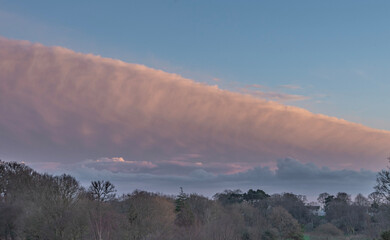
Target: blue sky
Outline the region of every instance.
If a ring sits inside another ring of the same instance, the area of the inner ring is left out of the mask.
[[[390,39],[389,18],[390,3],[386,1],[200,1],[118,1],[114,3],[105,1],[6,1],[0,0],[0,35],[7,38],[27,40],[44,44],[63,46],[80,52],[91,53],[130,62],[137,63],[175,73],[191,79],[235,91],[240,91],[249,85],[256,84],[262,85],[264,91],[307,96],[306,100],[284,102],[288,104],[303,107],[315,113],[320,113],[341,118],[376,128],[390,130],[390,112],[386,110],[390,103],[388,92],[390,88],[389,73]],[[299,87],[294,89],[284,87],[280,85],[291,85]],[[217,83],[212,79],[221,79]]]

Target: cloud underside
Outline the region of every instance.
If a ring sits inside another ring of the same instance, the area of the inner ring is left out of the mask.
[[[311,200],[315,200],[319,193],[326,192],[333,194],[340,192],[346,192],[353,194],[362,193],[366,195],[372,192],[375,181],[376,173],[365,170],[332,170],[326,167],[319,167],[311,163],[303,164],[296,160],[288,158],[278,160],[274,171],[267,167],[258,167],[241,172],[230,174],[213,174],[206,167],[199,165],[185,166],[171,165],[167,163],[156,164],[127,162],[121,158],[111,159],[106,158],[97,160],[89,160],[79,163],[67,165],[56,165],[50,172],[57,173],[67,172],[77,177],[84,185],[88,185],[91,180],[104,179],[114,182],[120,193],[127,193],[137,189],[173,194],[177,194],[180,187],[184,188],[186,192],[195,192],[209,196],[227,189],[241,189],[245,191],[250,188],[256,189],[260,188],[269,193],[293,192],[307,195]],[[38,170],[42,168],[47,169],[47,163],[35,163],[31,165]],[[186,174],[172,174],[171,170]]]
[[[94,169],[111,164],[111,170],[120,172],[123,164],[133,165],[133,169],[142,169],[146,173],[160,169],[162,165],[180,167],[202,166],[213,174],[245,172],[260,166],[275,164],[275,160],[290,157],[298,159],[304,163],[312,162],[319,166],[327,166],[332,168],[369,169],[375,170],[385,167],[385,156],[389,153],[390,133],[322,115],[313,114],[303,109],[284,105],[194,82],[178,75],[102,57],[77,53],[60,47],[48,47],[23,41],[17,41],[0,38],[0,151],[3,158],[35,162],[48,161],[74,164],[89,159],[101,159],[100,164],[94,163]],[[117,157],[117,162],[112,162],[113,157]]]

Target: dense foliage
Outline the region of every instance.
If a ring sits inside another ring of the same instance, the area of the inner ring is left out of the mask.
[[[181,189],[177,196],[168,196],[137,190],[130,194],[120,196],[116,196],[115,186],[107,180],[93,181],[87,189],[83,188],[76,179],[68,175],[55,176],[37,173],[26,165],[17,163],[0,161],[0,239],[45,239],[49,240],[64,239],[74,240],[83,239],[109,240],[114,239],[170,239],[215,240],[286,239],[299,240],[304,239],[304,233],[312,239],[341,239],[361,236],[362,239],[389,239],[390,221],[390,207],[387,195],[380,192],[375,192],[366,197],[360,194],[353,200],[347,193],[339,193],[334,196],[327,193],[319,194],[318,203],[326,212],[325,217],[318,213],[319,207],[307,203],[305,196],[288,193],[270,195],[261,190],[250,190],[244,193],[239,190],[227,190],[217,194],[211,199],[195,194],[187,194]]]

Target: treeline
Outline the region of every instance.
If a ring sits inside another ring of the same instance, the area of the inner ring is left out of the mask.
[[[284,239],[301,240],[306,235],[313,239],[376,239],[389,237],[390,221],[390,206],[385,193],[378,191],[366,197],[360,194],[353,200],[347,193],[339,193],[335,196],[325,193],[319,195],[318,202],[325,214],[314,204],[309,204],[305,196],[288,193],[270,195],[261,190],[250,190],[244,193],[239,190],[226,190],[210,199],[197,194],[186,194],[182,189],[176,197],[136,190],[130,194],[116,196],[116,188],[108,181],[93,181],[87,189],[81,186],[77,180],[69,175],[54,176],[47,174],[39,174],[24,164],[0,161],[0,239],[41,239],[46,240],[67,239],[71,240],[92,239],[101,240],[120,239],[181,240],[185,239],[198,240],[243,240],[258,239],[269,240]]]

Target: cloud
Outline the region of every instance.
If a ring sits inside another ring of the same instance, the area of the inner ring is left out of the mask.
[[[151,171],[159,168],[142,166],[147,163],[151,166],[164,163],[168,166],[180,165],[172,162],[175,157],[195,153],[198,158],[178,162],[202,163],[212,173],[216,174],[242,171],[264,165],[275,166],[275,160],[288,156],[299,159],[304,163],[311,162],[319,166],[327,166],[332,168],[367,169],[377,170],[384,167],[389,148],[390,133],[331,117],[314,114],[300,108],[288,106],[194,82],[177,75],[139,65],[87,54],[82,54],[60,47],[48,47],[23,41],[17,41],[0,38],[0,157],[4,159],[17,159],[29,162],[59,162],[72,164],[90,159],[99,159],[103,156],[120,156],[129,163],[113,162],[128,167],[129,171]],[[113,163],[101,161],[101,165]]]
[[[273,91],[269,89],[265,86],[257,84],[249,84],[251,85],[246,85],[242,88],[239,88],[239,92],[244,94],[248,94],[252,96],[257,98],[269,100],[279,102],[279,103],[295,101],[301,101],[310,99],[310,97],[302,95],[290,94],[285,93],[278,91]],[[300,88],[300,87],[293,85],[282,85],[279,87],[291,89],[296,89]]]
[[[70,173],[82,181],[87,186],[91,180],[102,179],[113,181],[122,193],[131,192],[136,189],[142,189],[155,192],[162,191],[169,194],[177,194],[179,187],[184,187],[185,191],[190,192],[196,192],[210,196],[225,189],[241,189],[245,191],[251,188],[255,189],[259,188],[264,190],[269,193],[293,192],[307,195],[311,200],[315,200],[319,193],[326,192],[333,194],[343,191],[352,194],[362,193],[367,195],[373,191],[373,186],[375,185],[376,173],[368,170],[332,170],[326,167],[319,167],[313,163],[304,164],[294,159],[287,158],[278,160],[276,168],[272,170],[268,167],[258,167],[241,172],[232,174],[214,174],[200,166],[192,166],[190,170],[184,175],[174,174],[165,171],[166,169],[164,165],[156,164],[159,165],[150,169],[154,170],[159,169],[164,171],[148,172],[128,172],[120,162],[115,162],[122,171],[113,170],[108,166],[101,168],[96,168],[92,161],[87,161],[70,166],[61,166],[57,169],[58,175],[65,171]],[[176,170],[180,172],[180,168],[185,168],[189,166],[180,166]]]
[[[103,158],[92,161],[92,160],[84,162],[84,165],[88,167],[93,168],[97,170],[107,170],[113,172],[131,173],[136,172],[141,172],[145,171],[149,169],[152,169],[157,167],[157,165],[152,163],[153,162],[145,161],[129,161],[125,160],[121,157],[114,157],[112,158]]]
[[[220,178],[244,183],[243,186],[248,183],[252,184],[256,183],[266,189],[270,191],[289,192],[292,188],[296,191],[309,195],[318,194],[322,192],[336,193],[340,191],[344,191],[354,194],[361,192],[367,194],[373,192],[373,186],[375,185],[376,173],[371,171],[361,169],[358,171],[345,169],[339,170],[332,170],[326,167],[319,167],[312,163],[304,164],[292,158],[278,159],[276,169],[273,171],[266,167],[263,168],[259,167],[240,174],[220,176]]]
[[[203,170],[215,175],[222,174],[233,174],[246,171],[252,169],[252,165],[239,162],[233,163],[203,162],[199,160],[201,157],[195,154],[185,154],[166,160],[161,160],[153,162],[145,161],[134,161],[126,160],[122,157],[102,158],[94,160],[86,160],[78,163],[85,167],[92,168],[98,170],[105,170],[117,173],[147,173],[161,175],[168,175],[185,176],[197,170]],[[48,170],[52,170],[65,168],[61,165],[50,162]],[[40,170],[45,169],[44,164],[39,164],[37,165],[33,163],[33,166],[37,166]],[[80,166],[71,164],[72,167],[77,168]]]

